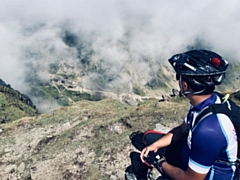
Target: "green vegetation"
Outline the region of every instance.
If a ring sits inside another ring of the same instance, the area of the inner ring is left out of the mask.
[[[161,79],[157,78],[154,79],[153,78],[150,82],[149,81],[146,85],[152,89],[154,89],[163,88],[163,89],[168,87]]]
[[[94,94],[92,95],[88,93],[83,92],[83,93],[78,92],[80,91],[72,91],[68,90],[62,86],[59,86],[59,88],[61,96],[65,97],[65,99],[69,98],[73,101],[76,102],[82,100],[98,101],[102,99],[100,94]]]
[[[146,85],[152,89],[160,89],[158,88],[165,89],[169,89],[168,84],[168,83],[170,80],[170,78],[164,74],[163,70],[160,68],[157,73],[152,80],[147,83]]]
[[[145,96],[145,94],[141,87],[137,86],[134,86],[133,88],[133,92],[138,95],[143,96]]]
[[[24,129],[18,132],[24,132],[29,125],[40,133],[36,144],[31,151],[32,153],[27,156],[23,156],[24,159],[20,159],[14,164],[20,164],[20,162],[25,162],[26,166],[34,166],[34,163],[43,162],[57,162],[56,166],[63,170],[62,176],[66,179],[109,179],[109,175],[105,171],[106,165],[110,164],[116,168],[125,168],[125,164],[122,164],[116,156],[124,151],[129,154],[127,147],[130,147],[129,135],[135,131],[144,131],[148,129],[154,129],[157,123],[170,127],[174,127],[182,122],[186,114],[190,104],[186,98],[172,97],[167,101],[159,102],[159,100],[154,98],[139,102],[138,106],[131,106],[115,100],[106,99],[99,101],[89,101],[85,100],[77,102],[69,106],[58,109],[47,115],[41,115],[26,122],[19,120],[15,124],[14,122],[8,123],[8,126],[0,125],[0,129],[8,133],[17,126],[17,129]],[[2,134],[0,141],[1,146],[6,145],[9,147],[17,142],[17,137],[9,136]],[[74,173],[65,167],[73,166],[78,169]],[[5,152],[0,149],[0,157],[4,157]],[[239,97],[239,93],[231,97]],[[53,132],[47,134],[45,132]]]
[[[34,116],[37,114],[37,110],[33,107],[27,104],[11,94],[0,92],[0,123],[5,123],[10,122],[14,120],[18,119],[22,117],[30,116]]]
[[[37,114],[35,108],[27,103],[25,96],[3,88],[4,92],[0,92],[0,118],[6,124],[0,124],[0,128],[2,132],[0,140],[0,156],[2,160],[11,149],[17,149],[16,144],[19,144],[18,136],[22,133],[28,133],[23,137],[30,137],[20,139],[28,146],[22,149],[26,155],[17,155],[22,158],[15,157],[11,160],[13,164],[20,165],[23,161],[27,170],[19,176],[26,178],[29,176],[27,167],[38,167],[37,163],[42,163],[51,162],[51,166],[55,165],[58,169],[62,169],[62,175],[63,179],[109,179],[109,175],[106,171],[107,164],[111,164],[116,169],[123,169],[126,165],[119,161],[116,155],[124,153],[129,154],[129,149],[130,145],[129,136],[133,131],[144,131],[148,129],[154,129],[157,123],[169,127],[174,127],[180,124],[187,113],[190,104],[186,98],[175,97],[171,97],[166,101],[160,101],[154,98],[149,99],[139,102],[137,106],[128,105],[115,100],[107,99],[101,99],[101,95],[95,94],[82,93],[75,91],[71,91],[60,85],[52,86],[39,80],[32,83],[32,92],[36,96],[44,98],[49,100],[54,99],[64,107],[55,110],[49,114]],[[158,72],[155,76],[147,85],[153,89],[164,88],[168,88],[168,77],[160,68]],[[135,84],[132,90],[137,95],[144,96],[145,94],[142,88]],[[236,92],[231,95],[232,99],[239,104],[240,102],[240,93]],[[21,118],[30,115],[36,117],[28,118]],[[71,167],[76,168],[76,171],[71,171]],[[231,67],[236,70],[236,67]]]
[[[49,84],[41,84],[41,86],[38,86],[32,87],[32,96],[38,96],[38,98],[49,100],[49,101],[54,100],[61,106],[67,106],[71,104],[69,103],[76,102],[82,100],[98,101],[102,99],[101,95],[96,93],[97,94],[93,94],[85,93],[86,92],[81,93],[78,91],[72,91],[67,89],[61,85],[57,87],[54,87]]]

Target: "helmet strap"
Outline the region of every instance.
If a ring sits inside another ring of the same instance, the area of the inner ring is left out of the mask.
[[[185,97],[190,94],[198,95],[199,94],[205,91],[206,87],[205,88],[201,90],[196,92],[188,91],[184,91],[183,84],[182,74],[181,76],[180,74],[179,78],[180,90],[183,96]]]
[[[192,92],[188,91],[184,91],[183,84],[183,82],[182,75],[179,75],[179,81],[180,91],[183,96],[186,97],[186,95],[190,94]]]

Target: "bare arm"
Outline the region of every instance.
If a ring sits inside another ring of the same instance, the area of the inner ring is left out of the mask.
[[[155,151],[155,152],[160,148],[164,147],[183,139],[187,135],[182,130],[185,126],[186,125],[184,121],[181,125],[173,129],[168,133],[160,139],[155,142],[149,146],[143,149],[141,153],[141,158],[144,163],[143,157],[149,155],[147,154],[151,151]],[[207,174],[201,174],[196,172],[190,168],[188,167],[189,168],[185,171],[177,167],[175,167],[165,162],[162,163],[162,168],[163,170],[171,179],[176,180],[204,180]]]
[[[144,161],[143,157],[148,155],[150,151],[158,152],[157,151],[158,149],[164,147],[165,147],[184,138],[186,135],[182,130],[182,128],[186,125],[184,121],[180,126],[177,126],[177,127],[173,129],[168,133],[158,140],[149,146],[143,149],[141,153],[140,157],[143,163]]]
[[[176,180],[204,180],[204,179],[206,176],[206,174],[201,174],[194,171],[190,168],[189,168],[185,171],[182,170],[182,169],[175,167],[171,165],[166,162],[165,161],[162,165],[162,167],[164,171],[171,179]]]

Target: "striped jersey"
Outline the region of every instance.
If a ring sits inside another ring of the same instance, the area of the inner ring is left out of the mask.
[[[235,162],[237,159],[237,137],[235,129],[229,117],[224,114],[213,114],[208,116],[203,119],[192,129],[189,132],[187,140],[183,148],[182,155],[182,160],[185,167],[189,167],[196,172],[200,173],[205,174],[207,173],[206,180],[233,180],[234,174],[236,167],[233,165],[228,167],[225,162]],[[198,115],[204,107],[216,103],[221,103],[220,98],[214,93],[207,99],[201,103],[196,106],[191,106],[188,114],[186,118],[185,117],[185,122],[191,121],[193,125],[197,115]]]

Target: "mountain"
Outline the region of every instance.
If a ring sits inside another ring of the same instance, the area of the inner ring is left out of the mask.
[[[173,88],[178,90],[178,84],[175,78],[175,74],[168,60],[173,54],[183,50],[200,49],[214,49],[211,44],[205,41],[201,38],[193,38],[192,41],[182,45],[181,50],[160,48],[164,42],[159,42],[160,47],[152,46],[155,43],[133,43],[131,38],[135,35],[133,30],[126,32],[120,39],[102,38],[100,34],[91,33],[87,34],[81,31],[76,31],[68,27],[60,27],[56,33],[50,34],[44,34],[47,24],[38,24],[40,25],[24,29],[29,41],[21,47],[20,59],[18,61],[21,68],[18,69],[20,75],[16,75],[13,79],[21,79],[21,83],[16,84],[18,89],[23,89],[23,93],[29,96],[40,112],[50,112],[60,107],[69,105],[80,100],[92,100],[97,101],[107,98],[115,99],[120,101],[129,99],[129,103],[136,104],[141,97],[156,97],[169,96]],[[234,91],[239,88],[240,80],[240,64],[233,53],[223,55],[229,58],[230,65],[227,76],[227,80],[220,90],[223,91],[229,90]],[[39,35],[47,38],[38,38]]]
[[[1,101],[1,105],[5,102],[5,107],[10,106],[13,110],[9,113],[8,120],[0,125],[0,179],[49,180],[61,179],[66,180],[77,180],[82,179],[86,180],[109,179],[113,180],[118,179],[124,179],[124,170],[130,164],[129,153],[136,150],[131,144],[128,136],[135,131],[144,131],[148,129],[157,129],[165,132],[179,124],[185,116],[189,105],[187,99],[176,96],[172,96],[165,99],[147,98],[147,97],[139,99],[137,105],[132,105],[127,101],[124,103],[118,100],[108,98],[96,101],[83,100],[71,103],[70,105],[56,109],[47,114],[37,113],[36,109],[29,98],[19,92],[14,90],[8,85],[1,81],[1,97],[5,97],[9,101]],[[240,95],[240,91],[235,91],[230,97],[239,104]],[[20,114],[22,111],[21,118],[12,121],[12,113]]]
[[[0,80],[0,123],[7,123],[20,118],[23,117],[30,116],[34,116],[38,114],[38,112],[35,105],[34,105],[29,97],[23,94],[16,90],[12,89],[10,85],[5,83],[1,78]]]
[[[187,99],[172,95],[172,89],[178,88],[177,81],[174,80],[174,72],[168,65],[160,65],[155,67],[156,71],[147,79],[141,82],[141,73],[136,73],[132,67],[126,65],[118,75],[118,77],[109,75],[100,63],[92,62],[89,58],[82,61],[78,61],[76,65],[64,62],[52,62],[47,68],[39,66],[39,72],[30,71],[25,80],[30,90],[24,95],[0,79],[0,121],[0,179],[13,179],[52,180],[57,179],[72,180],[87,179],[91,180],[100,179],[123,179],[125,168],[130,164],[129,153],[135,149],[131,144],[128,136],[135,131],[143,131],[156,128],[166,131],[180,123],[186,114],[189,104]],[[225,81],[218,90],[224,93],[231,93],[231,98],[239,104],[240,96],[239,86],[240,66],[238,62],[230,64]],[[131,81],[122,81],[132,76]],[[99,76],[93,76],[95,70]]]
[[[68,62],[55,62],[43,67],[38,66],[38,71],[33,72],[35,68],[30,68],[25,80],[26,84],[30,90],[26,93],[38,108],[40,112],[50,112],[55,109],[63,106],[67,106],[74,102],[81,100],[85,100],[98,101],[102,99],[109,98],[123,101],[128,99],[131,104],[137,104],[138,100],[144,97],[154,97],[158,98],[162,96],[169,96],[173,89],[178,89],[178,85],[172,68],[168,65],[152,63],[150,60],[145,60],[154,70],[149,74],[139,72],[130,65],[125,65],[120,71],[116,72],[118,74],[113,74],[109,68],[104,66],[104,62],[92,62],[89,58],[72,63]],[[235,62],[230,64],[224,83],[216,89],[223,92],[228,91],[232,92],[238,90],[240,86],[240,63]]]

